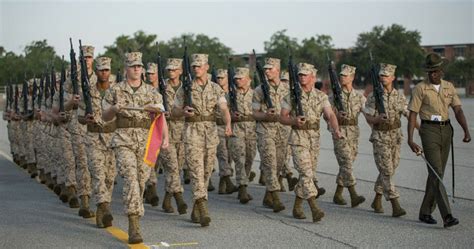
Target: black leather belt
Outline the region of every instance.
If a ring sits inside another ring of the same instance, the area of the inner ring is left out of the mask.
[[[445,121],[439,121],[423,120],[420,122],[423,124],[431,124],[443,126],[448,125],[450,124],[450,120],[449,119]]]

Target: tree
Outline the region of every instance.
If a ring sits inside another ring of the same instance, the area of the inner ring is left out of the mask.
[[[157,37],[156,35],[149,35],[142,31],[138,31],[133,34],[133,37],[122,35],[116,38],[114,44],[109,46],[105,46],[106,51],[103,55],[112,58],[112,71],[115,72],[119,69],[123,69],[124,66],[125,54],[129,52],[142,52],[143,56],[142,60],[144,63],[148,62],[153,61],[156,56],[156,52],[155,41]]]
[[[357,67],[357,78],[360,80],[367,77],[371,65],[369,55],[370,50],[374,57],[374,62],[378,63],[381,62],[397,65],[396,75],[410,78],[414,75],[420,75],[422,72],[422,67],[424,59],[424,51],[420,45],[421,37],[419,31],[408,31],[402,25],[394,24],[386,28],[382,26],[376,26],[369,32],[359,34],[355,47],[352,50],[352,52],[343,57],[342,63],[352,64]]]
[[[267,57],[272,57],[281,59],[281,65],[282,69],[287,67],[289,55],[290,51],[293,55],[294,61],[296,62],[300,61],[298,57],[298,51],[300,50],[300,46],[296,38],[289,37],[286,33],[286,29],[275,32],[271,37],[269,41],[264,41],[264,48]]]
[[[25,47],[24,51],[25,55],[24,59],[25,63],[24,73],[30,78],[34,76],[38,76],[42,74],[47,70],[51,70],[50,69],[53,64],[55,71],[59,71],[61,67],[62,61],[60,57],[56,55],[56,53],[53,47],[48,45],[46,40],[41,41],[34,41]]]
[[[332,38],[328,35],[316,35],[316,37],[311,37],[303,40],[299,51],[298,52],[298,56],[302,62],[307,62],[314,65],[318,70],[318,75],[321,77],[327,77],[328,71],[326,70],[328,66],[328,62],[327,55],[333,60],[333,51]]]
[[[468,83],[474,79],[474,57],[472,56],[466,58],[462,60],[457,60],[451,63],[446,67],[445,74],[445,79],[452,82],[454,85],[465,87]]]

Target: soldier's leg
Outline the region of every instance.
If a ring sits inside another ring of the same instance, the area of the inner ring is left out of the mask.
[[[217,146],[217,150],[216,152],[218,161],[219,169],[219,178],[220,176],[218,192],[220,194],[229,194],[234,192],[237,190],[235,186],[231,181],[230,176],[232,176],[233,172],[229,162],[229,154],[227,142],[227,138],[224,133],[225,133],[225,127],[218,126],[218,131],[219,143]]]
[[[269,192],[280,190],[280,185],[278,181],[277,160],[276,155],[277,151],[275,142],[274,138],[265,136],[259,136],[258,140],[259,142],[258,146],[260,147],[259,151],[261,152],[262,169],[264,174],[266,189]]]
[[[61,135],[60,146],[64,151],[62,152],[56,151],[57,155],[63,159],[60,161],[64,175],[65,187],[61,192],[61,200],[69,202],[69,206],[72,208],[79,208],[79,203],[76,194],[76,188],[77,184],[76,177],[76,166],[74,158],[73,147],[71,141],[71,134],[64,129],[61,129]]]
[[[72,137],[72,143],[74,154],[76,166],[76,173],[78,192],[78,196],[89,196],[90,198],[91,192],[91,178],[90,173],[88,167],[87,159],[87,155],[85,147],[85,143],[84,136],[74,134]]]

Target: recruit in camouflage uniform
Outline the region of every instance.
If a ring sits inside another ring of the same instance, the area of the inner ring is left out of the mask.
[[[219,139],[219,143],[217,147],[217,157],[219,169],[219,177],[220,177],[218,190],[218,194],[232,194],[238,190],[232,182],[230,178],[233,174],[233,170],[231,166],[231,158],[229,152],[229,138],[225,134],[225,123],[219,108],[216,112],[216,120],[218,132]],[[221,87],[227,96],[229,89],[228,85],[229,81],[226,69],[217,69],[217,82]]]
[[[352,84],[355,75],[356,67],[344,64],[341,66],[340,79],[342,90],[341,99],[344,110],[344,112],[338,112],[334,104],[334,99],[333,95],[330,101],[337,116],[339,125],[343,138],[341,139],[333,139],[334,149],[335,155],[339,165],[339,172],[336,179],[337,188],[333,200],[333,202],[339,205],[346,205],[346,202],[342,196],[342,194],[344,187],[349,189],[351,200],[351,206],[355,207],[364,202],[366,199],[362,196],[357,195],[355,188],[356,180],[353,174],[353,169],[352,165],[356,158],[358,151],[358,143],[359,135],[358,118],[365,105],[366,99],[362,94],[353,89]]]
[[[324,217],[324,213],[317,205],[316,198],[318,191],[313,180],[314,167],[316,159],[319,155],[316,150],[320,143],[319,138],[320,118],[322,114],[326,117],[336,139],[341,137],[336,117],[331,108],[327,95],[315,88],[312,75],[316,75],[317,71],[312,64],[302,63],[298,63],[298,72],[299,80],[302,90],[301,99],[300,99],[304,117],[297,117],[293,107],[292,96],[288,95],[282,100],[281,107],[281,122],[286,125],[291,125],[292,129],[289,138],[289,144],[291,145],[294,168],[299,172],[299,180],[295,188],[295,202],[293,210],[293,216],[298,219],[306,219],[302,206],[303,200],[307,200],[312,212],[313,223],[319,221]]]
[[[142,54],[139,52],[126,53],[126,64],[127,79],[114,85],[105,95],[103,103],[103,117],[104,121],[110,121],[115,118],[117,128],[112,138],[111,146],[114,150],[116,158],[116,163],[120,174],[124,180],[123,193],[124,211],[128,215],[129,223],[129,243],[134,244],[143,242],[140,232],[139,223],[139,218],[144,215],[143,196],[145,188],[145,184],[149,177],[151,169],[144,162],[145,147],[147,142],[148,130],[152,122],[150,112],[155,113],[159,112],[163,109],[161,96],[156,89],[141,80],[142,69],[143,65],[142,60]],[[164,122],[163,133],[163,147],[166,147],[168,142],[166,121]],[[125,109],[128,107],[143,108],[148,111],[141,111]]]
[[[90,92],[93,114],[86,117],[87,124],[86,143],[86,150],[89,161],[89,168],[91,175],[94,197],[97,206],[96,219],[96,224],[98,228],[104,228],[112,226],[113,217],[110,211],[110,204],[112,200],[112,196],[116,172],[115,153],[110,147],[111,138],[115,129],[115,123],[107,123],[102,120],[102,102],[106,92],[115,83],[110,81],[111,62],[111,58],[107,57],[98,57],[95,61],[95,67],[97,78],[97,83],[90,85]]]
[[[223,114],[226,125],[226,136],[231,135],[230,115],[228,109],[224,91],[215,83],[210,80],[207,73],[209,67],[207,54],[193,54],[191,63],[195,76],[191,86],[192,106],[185,106],[184,97],[185,96],[184,89],[181,87],[176,94],[173,111],[177,117],[185,115],[185,127],[184,138],[186,158],[186,163],[189,168],[191,177],[194,204],[191,216],[193,222],[202,224],[200,226],[208,226],[211,220],[207,208],[208,193],[207,189],[212,171],[215,165],[216,149],[219,142],[215,117],[216,108],[220,108]]]
[[[280,191],[285,192],[286,190],[283,184],[283,178],[286,178],[289,190],[289,191],[293,191],[295,187],[298,182],[297,178],[293,176],[292,170],[290,166],[291,154],[291,147],[289,144],[287,147],[287,151],[286,160],[281,172],[279,172],[279,180],[281,187]],[[286,71],[282,71],[280,75],[280,81],[285,84],[289,84],[289,73]],[[284,136],[288,139],[291,131],[291,127],[286,127],[288,128],[283,131],[286,131],[286,134]]]
[[[256,122],[252,115],[252,100],[254,91],[250,86],[251,81],[249,75],[249,68],[240,67],[235,70],[235,78],[237,90],[236,98],[237,100],[238,113],[232,113],[232,127],[233,135],[230,137],[229,142],[230,155],[235,163],[236,179],[239,189],[238,198],[241,204],[245,204],[253,198],[247,192],[247,188],[251,172],[253,161],[256,155]]]
[[[19,138],[21,139],[23,154],[25,158],[26,167],[32,179],[37,176],[36,160],[34,148],[33,125],[33,115],[29,115],[34,111],[31,109],[32,93],[32,87],[33,79],[28,82],[24,83],[25,88],[24,88],[27,92],[20,95],[21,97],[19,101],[19,108],[22,115],[22,120],[20,123],[21,136]],[[24,101],[27,105],[25,110]],[[25,93],[26,95],[26,100],[25,97]]]
[[[160,165],[163,167],[165,179],[165,196],[162,205],[163,210],[167,213],[173,213],[174,211],[171,202],[171,198],[174,196],[179,214],[187,214],[187,205],[183,198],[184,189],[181,183],[180,174],[184,164],[184,145],[183,141],[184,123],[184,117],[175,117],[171,109],[171,113],[166,115],[168,124],[169,142],[169,148],[161,150],[158,160]],[[176,95],[177,90],[181,87],[180,76],[182,73],[182,59],[173,58],[169,58],[165,69],[168,70],[169,78],[167,79],[166,90],[166,96],[168,101],[168,105],[172,105]]]
[[[257,122],[257,145],[262,164],[266,189],[265,196],[263,200],[264,207],[272,208],[274,212],[279,212],[285,209],[284,205],[281,203],[278,192],[281,188],[279,181],[279,174],[282,170],[286,161],[287,149],[287,127],[278,122],[280,111],[280,105],[281,101],[289,92],[289,88],[287,84],[281,84],[280,79],[280,59],[272,58],[266,58],[264,67],[266,75],[268,79],[271,100],[274,108],[270,110],[265,103],[261,86],[258,86],[254,91],[252,103],[253,115]]]
[[[374,190],[376,193],[374,200],[371,206],[376,213],[383,213],[382,201],[382,193],[386,199],[391,201],[393,211],[392,216],[397,217],[405,215],[406,211],[401,207],[398,200],[400,196],[396,189],[393,177],[400,161],[400,149],[402,138],[400,115],[408,116],[407,103],[405,96],[399,93],[397,89],[393,88],[393,81],[395,78],[396,65],[381,63],[379,73],[379,80],[384,88],[383,100],[386,114],[380,114],[376,107],[375,99],[373,92],[368,95],[364,113],[368,123],[372,126],[372,133],[369,140],[373,145],[374,158],[379,174],[375,184]]]

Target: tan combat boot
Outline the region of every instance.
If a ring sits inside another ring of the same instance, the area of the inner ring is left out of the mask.
[[[263,201],[263,206],[268,208],[273,209],[273,200],[271,192],[267,191],[266,190],[265,195]]]
[[[193,223],[200,223],[200,214],[199,209],[197,203],[197,201],[195,201],[193,207],[191,215],[191,219]]]
[[[46,184],[47,180],[44,172],[44,169],[40,169],[38,170],[39,172],[38,176],[41,184]]]
[[[283,184],[283,177],[281,176],[278,177],[278,183],[279,181],[280,188],[279,192],[286,192],[286,189],[284,185]]]
[[[206,200],[203,198],[196,200],[196,202],[198,209],[199,209],[200,217],[199,223],[201,224],[201,227],[205,227],[210,225],[209,224],[211,221],[208,210],[207,205],[207,200]]]
[[[174,193],[174,197],[176,201],[176,203],[178,210],[178,212],[181,216],[181,214],[185,214],[187,213],[187,209],[188,207],[184,200],[183,195],[181,192],[177,192],[179,193]]]
[[[174,213],[174,208],[172,206],[171,202],[172,194],[168,192],[166,192],[164,197],[162,205],[162,209],[163,209],[165,213]]]
[[[294,178],[292,173],[287,173],[286,176],[287,181],[289,189],[289,191],[294,191],[295,187],[296,186],[298,182],[298,178],[295,177]]]
[[[55,186],[54,191],[56,193],[59,187],[59,198],[63,203],[67,203],[71,197],[71,193],[70,193],[68,188],[66,187],[64,183],[63,184],[59,184]]]
[[[81,197],[80,195],[81,205],[78,213],[80,217],[86,218],[90,218],[95,216],[94,212],[90,209],[89,204],[89,196],[85,195],[82,195]]]
[[[375,213],[384,213],[384,210],[382,204],[382,194],[376,194],[376,195],[371,205],[371,206],[374,210]]]
[[[183,169],[183,174],[184,184],[186,184],[186,185],[190,183],[190,179],[189,170],[187,169]]]
[[[103,223],[104,209],[104,203],[100,203],[97,205],[96,216],[96,226],[99,228],[105,228],[105,227]]]
[[[224,179],[226,186],[226,194],[231,194],[238,191],[239,190],[233,183],[230,177],[231,176],[225,176]]]
[[[304,210],[302,205],[303,203],[303,199],[297,196],[295,197],[295,201],[293,209],[293,217],[297,219],[306,219],[306,217],[304,213]]]
[[[285,209],[285,207],[281,202],[279,197],[279,193],[278,191],[275,191],[271,192],[271,193],[273,201],[273,212],[279,212]]]
[[[239,191],[238,195],[240,203],[245,204],[249,202],[250,200],[249,196],[247,192],[247,186],[245,185],[240,185],[239,187]]]
[[[224,179],[226,177],[220,177],[219,180],[218,190],[218,194],[226,194],[226,183]]]
[[[104,202],[103,205],[103,216],[102,221],[104,225],[105,228],[112,226],[113,217],[110,210],[110,203],[106,202]]]
[[[321,187],[321,189],[318,185],[317,182],[314,181],[314,183],[318,193],[317,194],[316,199],[325,194],[326,191],[325,188]]]
[[[311,209],[312,214],[313,222],[317,222],[321,220],[325,215],[325,214],[318,206],[316,200],[317,199],[313,196],[308,199],[308,202]]]
[[[31,164],[27,164],[27,168],[29,173],[30,174],[31,178],[35,178],[38,175],[36,165],[35,163],[29,163]]]
[[[254,171],[250,171],[249,175],[248,173],[248,178],[249,182],[252,182],[256,176],[256,173]]]
[[[211,178],[209,178],[208,191],[210,191],[211,192],[215,190],[215,187],[213,186]]]
[[[70,194],[71,194],[69,199],[68,200],[70,209],[71,208],[79,208],[79,201],[76,195],[76,191],[74,186],[69,186],[67,188]]]
[[[353,186],[348,187],[349,193],[350,191],[351,203],[351,207],[357,207],[357,206],[365,201],[365,197],[363,196],[359,196],[356,191],[355,188],[354,184]]]
[[[261,169],[258,183],[263,186],[265,186],[265,183],[263,171]]]
[[[336,191],[333,198],[333,202],[338,205],[346,205],[347,203],[343,197],[342,195],[344,187],[339,185],[337,185]]]
[[[159,198],[156,191],[156,185],[154,184],[150,184],[146,187],[145,196],[146,202],[151,204],[151,206],[158,206],[159,202]]]
[[[130,215],[128,216],[129,220],[129,225],[128,236],[129,234],[128,243],[131,244],[135,244],[142,243],[143,241],[143,239],[140,233],[139,220],[139,216],[137,215]]]
[[[393,213],[392,214],[393,217],[399,217],[405,215],[406,215],[406,211],[402,208],[401,207],[399,203],[398,198],[392,198],[394,199],[390,199],[392,206]]]

